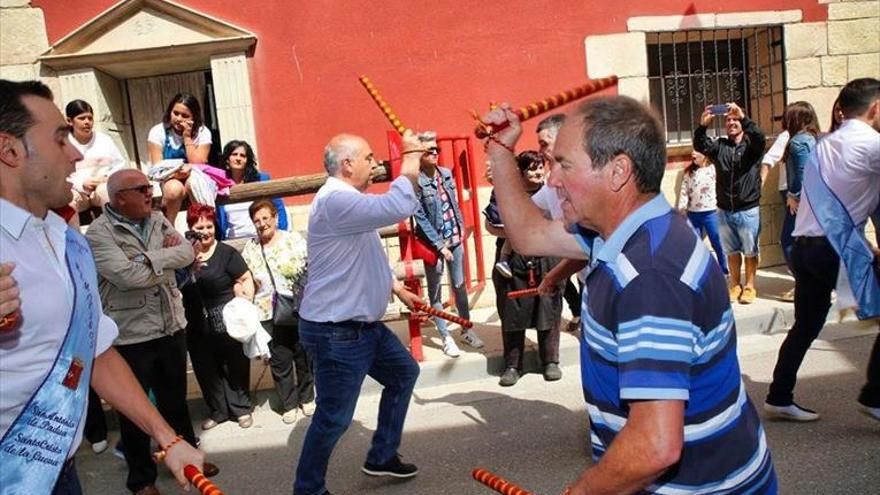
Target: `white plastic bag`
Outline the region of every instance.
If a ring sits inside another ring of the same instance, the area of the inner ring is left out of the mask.
[[[234,339],[242,343],[245,355],[250,359],[259,358],[267,359],[270,357],[269,344],[271,337],[261,325],[257,307],[248,300],[240,297],[236,297],[225,305],[222,311],[227,333]]]
[[[196,167],[190,168],[189,185],[193,198],[197,203],[210,206],[215,208],[215,199],[217,195],[217,184],[212,180],[201,170]]]

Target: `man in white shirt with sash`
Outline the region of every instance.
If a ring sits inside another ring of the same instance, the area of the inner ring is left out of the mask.
[[[419,368],[398,338],[380,319],[385,312],[392,290],[409,308],[418,298],[395,280],[376,229],[402,221],[415,213],[417,206],[415,190],[423,150],[417,137],[409,129],[404,133],[401,171],[386,194],[366,194],[375,159],[368,143],[360,137],[344,134],[334,137],[325,148],[324,163],[329,177],[312,202],[308,232],[308,280],[300,309],[300,341],[313,362],[317,399],[317,407],[304,441],[294,483],[294,495],[328,495],[325,479],[329,459],[338,440],[350,425],[363,380],[368,375],[384,386],[376,431],[362,471],[368,475],[407,478],[417,475],[417,466],[401,462],[398,452],[405,418]]]
[[[820,140],[814,155],[805,166],[802,198],[796,217],[792,263],[795,274],[795,322],[781,346],[764,407],[769,416],[796,421],[813,421],[819,419],[819,414],[795,403],[793,394],[798,369],[808,349],[823,327],[830,307],[832,290],[837,289],[838,301],[849,300],[857,307],[857,316],[861,319],[880,318],[880,280],[877,255],[865,239],[864,227],[868,217],[877,211],[880,196],[880,79],[864,78],[851,81],[841,91],[838,101],[845,119],[838,130]],[[880,336],[873,345],[867,373],[867,382],[858,398],[860,409],[871,418],[880,421]]]
[[[17,325],[3,325],[0,334],[0,453],[0,486],[5,494],[80,494],[81,489],[72,458],[81,440],[90,384],[106,400],[151,435],[165,452],[164,461],[183,487],[187,483],[182,468],[189,463],[202,469],[203,453],[180,441],[141,390],[127,365],[110,345],[118,332],[115,323],[102,313],[93,258],[86,240],[49,209],[61,207],[71,202],[70,187],[66,180],[82,156],[67,140],[68,125],[52,100],[52,93],[44,84],[34,81],[20,83],[0,80],[0,166],[3,172],[0,187],[0,306],[3,322],[18,321]]]

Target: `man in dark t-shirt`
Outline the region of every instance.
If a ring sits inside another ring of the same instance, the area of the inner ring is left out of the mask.
[[[701,117],[700,125],[694,130],[694,149],[708,157],[716,166],[716,184],[719,213],[719,228],[723,250],[727,254],[730,280],[729,289],[730,300],[746,304],[753,303],[756,297],[755,280],[759,257],[758,242],[760,231],[759,206],[762,186],[760,172],[766,138],[755,122],[747,118],[743,110],[736,103],[728,103],[725,115],[714,114],[711,107],[707,107]],[[715,117],[724,117],[727,136],[714,140],[708,137],[707,128]],[[741,280],[741,266],[745,257],[745,279]]]

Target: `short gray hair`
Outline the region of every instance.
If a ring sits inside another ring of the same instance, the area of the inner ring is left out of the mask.
[[[549,130],[554,137],[558,134],[558,132],[565,122],[566,118],[565,114],[554,114],[538,122],[536,133],[539,133],[544,130]]]
[[[418,138],[421,143],[433,142],[437,140],[437,133],[433,131],[425,131],[418,134]]]
[[[324,150],[324,166],[329,176],[336,176],[339,172],[342,162],[347,159],[352,160],[356,157],[358,150],[357,143],[350,136],[340,135],[332,139],[326,146]]]
[[[572,117],[581,120],[583,132],[583,148],[592,162],[592,168],[596,170],[603,169],[615,156],[624,154],[633,162],[636,187],[640,193],[659,193],[667,162],[665,130],[655,111],[632,98],[625,96],[591,98],[576,110]]]

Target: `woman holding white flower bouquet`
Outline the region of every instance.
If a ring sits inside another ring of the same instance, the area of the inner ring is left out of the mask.
[[[263,326],[272,337],[269,347],[271,355],[270,363],[272,373],[284,412],[281,419],[288,424],[295,422],[299,413],[311,417],[315,407],[314,379],[308,357],[299,341],[298,328],[298,310],[306,280],[307,254],[305,239],[298,232],[278,230],[278,210],[271,200],[263,199],[250,204],[249,213],[257,232],[257,237],[247,242],[242,254],[255,279],[257,286],[254,302],[260,313]]]

